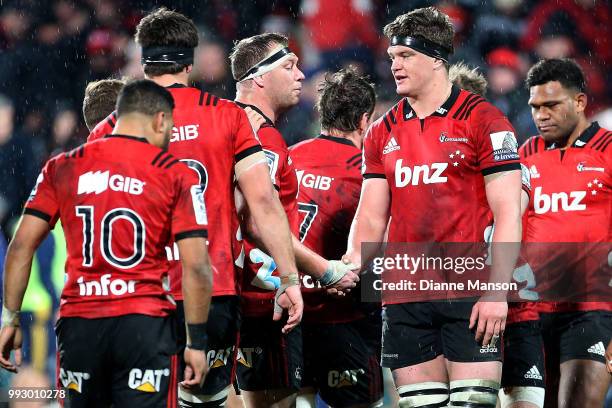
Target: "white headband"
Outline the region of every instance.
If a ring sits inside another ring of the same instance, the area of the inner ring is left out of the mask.
[[[273,70],[279,66],[284,62],[295,55],[288,47],[282,47],[274,50],[261,61],[245,72],[242,77],[237,80],[241,82],[255,78]]]

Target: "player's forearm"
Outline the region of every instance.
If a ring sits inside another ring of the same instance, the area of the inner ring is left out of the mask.
[[[316,279],[320,278],[324,275],[328,265],[328,261],[307,247],[296,237],[292,234],[293,247],[297,266],[300,271],[311,276]]]
[[[361,214],[358,211],[353,220],[350,230],[347,247],[347,256],[353,263],[357,262],[360,265],[365,265],[374,257],[376,252],[380,245],[374,245],[368,246],[368,253],[362,253],[362,243],[368,242],[371,243],[382,243],[384,239],[387,226],[389,220],[378,219]]]
[[[520,215],[520,207],[513,211],[509,211],[495,220],[495,228],[492,241],[492,246],[491,250],[492,260],[490,282],[505,283],[510,282],[512,278],[512,273],[516,265],[520,250],[521,232],[522,225]]]
[[[25,242],[15,239],[10,244],[6,255],[4,271],[4,285],[3,304],[9,311],[17,311],[21,309],[24,296],[29,280],[33,257],[36,248]]]
[[[202,264],[188,267],[183,266],[182,288],[183,294],[183,301],[185,313],[185,321],[189,324],[198,324],[207,322],[212,291],[212,272],[209,264],[207,262]]]
[[[276,197],[272,196],[268,198],[264,199],[253,205],[249,202],[249,208],[257,229],[257,233],[264,247],[268,249],[270,255],[274,260],[277,265],[280,276],[286,276],[292,274],[297,274],[297,271],[289,227],[288,221],[280,202]]]

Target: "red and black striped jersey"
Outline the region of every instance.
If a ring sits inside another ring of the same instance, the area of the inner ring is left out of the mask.
[[[359,200],[362,181],[360,172],[362,163],[361,150],[348,139],[322,135],[316,138],[299,143],[290,148],[290,153],[298,175],[299,187],[298,203],[301,221],[299,232],[300,239],[306,246],[326,259],[340,259],[345,252],[350,228]],[[327,296],[324,289],[308,275],[301,273],[301,279],[305,308],[304,321],[315,323],[336,323],[352,321],[364,317],[350,295],[345,299],[334,299]]]
[[[483,242],[485,237],[485,229],[492,224],[492,215],[485,194],[484,176],[498,172],[520,169],[517,144],[513,127],[500,111],[481,97],[453,86],[449,99],[431,115],[423,119],[419,119],[405,98],[371,126],[364,140],[364,178],[380,177],[387,180],[391,193],[391,222],[389,234],[389,242]]]
[[[133,313],[157,316],[165,315],[175,308],[169,296],[168,275],[170,265],[166,258],[165,246],[174,241],[193,236],[206,237],[206,212],[202,190],[197,178],[189,168],[167,152],[148,143],[146,139],[119,135],[110,135],[102,139],[83,145],[72,151],[55,157],[47,162],[26,205],[25,213],[42,218],[53,226],[60,217],[64,229],[67,247],[66,282],[61,296],[60,317],[76,316],[87,318],[109,317]]]
[[[234,168],[237,163],[255,153],[261,151],[261,147],[251,127],[245,112],[232,101],[221,99],[200,89],[176,84],[167,88],[174,98],[175,108],[173,112],[174,126],[168,151],[186,163],[198,176],[205,192],[205,198],[209,219],[209,229],[211,237],[208,248],[213,269],[213,296],[236,295],[238,291],[234,262],[239,254],[235,253],[233,244],[235,229],[238,223],[234,199]],[[181,268],[177,248],[168,248],[168,253],[172,260],[171,281],[172,293],[178,300],[183,298],[180,284]],[[89,134],[91,139],[112,131],[112,114]]]
[[[553,144],[547,144],[542,136],[531,137],[520,149],[521,159],[530,171],[530,180],[532,193],[528,207],[525,240],[529,263],[535,271],[536,277],[545,265],[550,265],[559,254],[562,248],[572,248],[567,245],[561,245],[553,251],[549,243],[577,243],[598,244],[612,242],[612,146],[612,132],[602,128],[595,121],[567,149],[561,149]],[[539,303],[539,310],[544,311],[605,309],[612,310],[612,303],[600,303],[596,302],[567,304],[547,303]],[[608,250],[599,254],[599,261],[585,273],[593,273],[584,277],[590,287],[602,286],[609,289],[609,278],[595,272],[608,265]],[[537,283],[544,290],[555,283],[546,279]],[[592,261],[597,261],[595,252],[590,254],[588,258]]]

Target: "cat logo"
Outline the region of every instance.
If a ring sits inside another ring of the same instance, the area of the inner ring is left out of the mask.
[[[128,386],[132,389],[144,392],[152,393],[160,391],[160,387],[162,376],[168,377],[170,373],[169,369],[156,369],[158,370],[148,369],[142,370],[134,367],[129,373]]]
[[[82,386],[84,380],[89,380],[91,374],[80,372],[76,372],[60,368],[60,380],[64,388],[73,390],[78,393],[82,393]]]
[[[208,351],[207,356],[208,364],[211,369],[224,366],[227,364],[228,358],[232,355],[233,347],[228,347],[227,349],[213,350]]]
[[[262,354],[262,349],[259,347],[254,348],[250,347],[248,348],[238,348],[236,359],[237,362],[248,368],[251,368],[253,364],[253,353],[258,354]]]
[[[363,374],[366,372],[362,369],[353,369],[351,370],[346,370],[341,372],[333,370],[328,372],[328,385],[331,387],[339,388],[347,386],[353,386],[358,384],[358,374]]]

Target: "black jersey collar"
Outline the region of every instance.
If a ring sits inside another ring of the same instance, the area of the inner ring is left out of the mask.
[[[103,138],[116,138],[127,139],[136,141],[149,144],[149,142],[146,138],[129,135],[115,134],[108,134]]]
[[[598,122],[594,121],[588,128],[584,130],[581,134],[574,142],[570,147],[583,148],[591,140],[600,129]],[[550,150],[555,149],[561,147],[554,142],[552,143],[546,143],[546,150]]]
[[[166,87],[167,88],[186,88],[187,86],[183,84],[179,83],[175,83]]]
[[[327,135],[322,134],[317,137],[317,138],[327,140],[338,143],[348,145],[350,146],[357,147],[351,140],[344,138]]]
[[[446,117],[448,113],[455,103],[460,93],[461,89],[453,85],[452,85],[450,94],[446,101],[436,110],[430,116],[442,117]],[[408,102],[408,98],[404,98],[402,112],[404,120],[409,120],[417,118],[417,116],[413,109]]]
[[[273,126],[275,126],[275,123],[260,110],[257,106],[236,101],[235,102],[236,104],[242,108],[250,107],[251,108],[262,116],[268,125]]]
[[[580,136],[576,139],[572,145],[574,147],[583,148],[595,135],[600,129],[599,123],[594,120],[588,128],[584,130]]]

